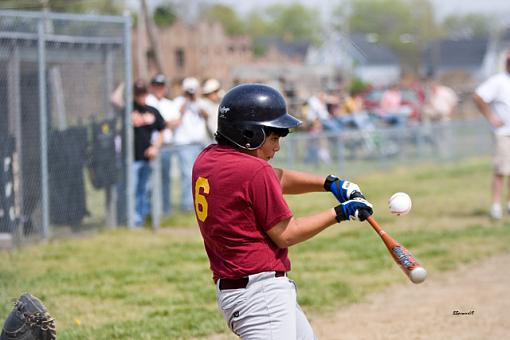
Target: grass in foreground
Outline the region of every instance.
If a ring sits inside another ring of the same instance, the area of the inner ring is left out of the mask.
[[[186,339],[226,331],[223,319],[217,309],[207,258],[192,215],[180,215],[175,219],[188,229],[165,228],[159,232],[121,230],[103,233],[82,239],[60,240],[11,252],[0,253],[0,320],[4,320],[11,307],[11,301],[23,291],[29,291],[42,299],[56,318],[59,339]],[[455,165],[431,166],[410,169],[399,169],[387,173],[351,179],[361,185],[366,195],[374,204],[376,218],[383,227],[413,252],[429,270],[429,281],[439,272],[451,270],[464,263],[476,261],[491,255],[510,251],[510,220],[494,223],[486,217],[489,198],[490,164],[485,161],[473,161]],[[291,277],[298,282],[300,302],[306,311],[319,314],[359,300],[367,294],[392,284],[407,282],[405,276],[393,262],[379,238],[366,223],[346,223],[329,228],[314,239],[289,249],[293,265]],[[304,196],[289,196],[288,201],[297,217],[336,204],[328,194],[309,194]],[[406,191],[413,199],[413,209],[410,215],[398,217],[389,215],[386,199],[395,191]]]

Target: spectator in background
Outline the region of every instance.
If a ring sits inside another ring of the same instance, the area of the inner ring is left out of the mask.
[[[358,97],[356,96],[356,92],[351,90],[349,93],[347,93],[343,96],[340,108],[341,115],[343,115],[348,114],[346,115],[352,114],[361,110],[362,108],[362,102],[358,102]]]
[[[191,77],[183,79],[182,86],[183,94],[174,99],[174,103],[180,114],[180,119],[179,124],[174,132],[174,139],[179,166],[180,180],[181,187],[180,194],[180,207],[182,211],[189,211],[193,210],[193,200],[191,182],[192,167],[195,159],[205,146],[208,140],[206,123],[208,118],[207,112],[200,107],[197,96],[200,85],[198,79]]]
[[[120,111],[124,110],[125,106],[124,93],[125,85],[122,81],[114,90],[112,94],[110,96],[110,102],[115,109],[119,111]]]
[[[361,91],[351,90],[343,99],[342,104],[340,107],[338,118],[341,122],[343,126],[345,126],[362,129],[368,125],[372,125],[368,113],[365,109],[362,95]]]
[[[317,95],[313,95],[308,99],[307,104],[308,109],[306,119],[309,125],[313,125],[316,126],[318,121],[322,127],[323,131],[333,131],[337,132],[341,129],[341,125],[336,121],[330,113],[328,109],[328,95],[324,92],[322,92]]]
[[[179,123],[179,112],[171,100],[165,97],[167,90],[167,80],[164,74],[157,74],[152,79],[150,85],[150,93],[147,97],[146,104],[156,108],[164,119],[166,123],[166,127],[163,133],[163,147],[160,152],[161,168],[161,180],[162,206],[163,214],[170,215],[172,206],[171,201],[171,164],[173,149],[172,150],[173,140],[173,129],[177,127]],[[157,134],[153,137],[157,139]]]
[[[397,112],[400,108],[402,98],[400,90],[398,84],[394,83],[385,90],[382,95],[379,106],[383,114]]]
[[[133,166],[134,170],[135,206],[135,226],[143,226],[145,219],[150,214],[150,179],[152,172],[150,161],[156,158],[163,141],[163,136],[162,132],[165,128],[165,121],[157,109],[151,106],[147,105],[146,100],[148,93],[147,85],[144,81],[139,80],[134,83],[133,90],[134,97],[133,110],[131,114],[131,119],[134,130],[134,162]],[[153,141],[152,136],[155,131],[160,132],[157,138]]]
[[[331,119],[336,120],[337,117],[339,113],[340,107],[340,101],[341,89],[338,87],[330,85],[327,89],[324,101],[325,101],[326,107],[329,113]],[[340,129],[341,128],[341,124],[336,126]]]
[[[420,118],[422,123],[421,128],[421,137],[437,150],[434,151],[439,155],[447,157],[450,151],[450,147],[452,140],[451,130],[447,128],[445,122],[449,121],[458,103],[458,98],[455,92],[450,88],[440,84],[437,80],[430,79],[425,82],[425,86],[423,87],[424,97]]]
[[[210,140],[214,142],[214,136],[216,132],[217,128],[218,118],[218,110],[221,97],[220,90],[221,92],[221,85],[219,81],[213,78],[206,81],[203,85],[202,90],[202,94],[203,98],[201,100],[200,105],[203,110],[207,112],[207,132]]]
[[[492,76],[487,80],[478,86],[473,97],[476,106],[489,122],[495,135],[495,150],[493,162],[493,167],[492,202],[490,212],[491,217],[495,219],[501,219],[502,215],[501,198],[502,194],[504,177],[509,178],[510,174],[510,53],[505,56],[506,71]],[[507,202],[506,209],[510,212],[510,202]]]
[[[438,121],[444,122],[450,119],[458,103],[458,97],[453,89],[441,84],[435,80],[429,80],[425,93],[425,102],[422,114],[422,118],[423,122]]]
[[[331,155],[328,148],[327,140],[319,137],[320,132],[335,132],[337,133],[341,131],[341,123],[328,111],[328,96],[325,92],[321,92],[317,95],[314,95],[309,98],[306,103],[306,111],[305,119],[310,133],[318,137],[313,140],[308,147],[306,161],[316,163],[319,161],[327,162],[331,162]],[[336,139],[333,135],[329,140],[333,150],[336,143]]]
[[[379,104],[379,111],[380,117],[387,123],[391,125],[395,125],[399,126],[403,124],[407,119],[411,112],[408,107],[402,105],[402,95],[398,84],[394,83],[388,88],[384,91]]]

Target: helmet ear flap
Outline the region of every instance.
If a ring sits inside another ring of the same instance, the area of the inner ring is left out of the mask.
[[[263,126],[249,125],[245,125],[229,124],[221,123],[222,129],[217,129],[217,134],[222,137],[244,150],[254,150],[260,147],[264,143],[266,136]],[[228,131],[228,134],[226,134],[222,131]]]
[[[264,129],[262,126],[251,126],[242,128],[242,145],[238,145],[245,149],[252,150],[259,148],[264,142],[266,137]]]

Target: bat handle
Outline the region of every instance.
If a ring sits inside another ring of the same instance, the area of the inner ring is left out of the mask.
[[[366,216],[366,220],[381,237],[383,235],[387,233],[380,227],[380,226],[374,218],[370,215],[367,218]]]
[[[377,222],[371,218],[371,214],[368,211],[364,210],[360,210],[359,212],[359,216],[360,220],[367,220],[371,219],[375,224]],[[373,224],[369,221],[369,222],[371,225]]]

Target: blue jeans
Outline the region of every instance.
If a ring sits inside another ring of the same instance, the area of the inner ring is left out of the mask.
[[[149,161],[135,161],[133,164],[134,177],[135,199],[135,225],[140,226],[144,224],[145,219],[150,213],[150,193],[151,195],[150,179],[152,172],[152,168]]]
[[[402,112],[396,111],[398,112],[388,112],[381,116],[382,120],[389,125],[401,127],[401,126],[405,125],[408,120],[408,116],[409,116],[406,111],[400,111]]]
[[[189,211],[193,210],[192,177],[192,168],[195,160],[199,154],[203,149],[203,144],[190,144],[188,145],[180,145],[176,150],[176,152],[179,164],[180,180],[180,185],[181,189],[180,196],[180,206],[181,210],[185,211]]]
[[[315,133],[310,133],[309,135],[310,137],[308,143],[306,143],[306,148],[305,152],[304,161],[306,163],[311,163],[315,165],[318,165],[320,160],[318,155],[320,146],[320,140],[318,136],[317,137]]]
[[[336,132],[341,130],[342,129],[342,125],[341,122],[336,120],[332,118],[328,118],[330,119],[321,119],[321,123],[325,131],[334,131]]]
[[[172,210],[171,199],[171,191],[172,193],[171,184],[171,178],[172,150],[168,147],[162,148],[160,153],[161,165],[161,183],[162,205],[162,211],[164,215],[170,215]]]

